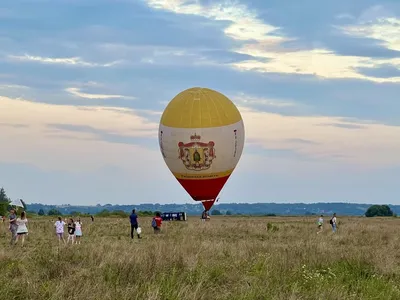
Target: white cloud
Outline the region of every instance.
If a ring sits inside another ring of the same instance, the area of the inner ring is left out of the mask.
[[[29,61],[42,63],[47,64],[52,64],[69,65],[73,66],[94,67],[110,67],[120,63],[120,61],[115,61],[107,63],[102,63],[104,64],[98,63],[88,62],[79,57],[70,57],[58,58],[50,57],[34,56],[26,54],[22,56],[18,55],[8,55],[8,58],[15,61],[22,61],[24,62]]]
[[[362,168],[375,168],[400,165],[400,158],[398,154],[400,150],[400,127],[374,123],[369,124],[364,121],[354,122],[349,122],[340,117],[310,116],[285,116],[273,113],[263,112],[244,107],[240,107],[245,124],[247,142],[267,149],[290,150],[310,157],[332,162],[347,164],[355,164]]]
[[[129,138],[144,138],[157,139],[158,124],[150,121],[139,112],[131,109],[115,107],[88,107],[65,105],[56,105],[40,103],[0,96],[0,121],[5,126],[0,126],[0,143],[2,147],[0,161],[10,163],[28,163],[45,169],[56,170],[64,170],[75,172],[90,170],[112,165],[134,172],[139,168],[146,168],[146,160],[150,162],[159,157],[151,154],[157,152],[136,144],[112,143],[101,139],[97,131]],[[68,130],[62,126],[74,126],[76,130]],[[89,127],[95,131],[84,130]],[[145,162],[142,158],[147,157]]]
[[[100,94],[86,93],[81,91],[81,89],[77,88],[68,88],[64,90],[68,91],[67,92],[77,97],[89,99],[110,99],[114,98],[114,99],[118,98],[131,99],[135,99],[135,97],[120,95],[104,94]]]
[[[145,116],[159,116],[160,112],[141,111],[117,107],[86,107],[66,105],[56,105],[33,102],[5,97],[0,97],[0,142],[2,149],[1,162],[26,163],[52,170],[84,171],[110,166],[119,167],[134,173],[139,168],[148,169],[147,163],[165,167],[157,148],[158,122],[153,122]],[[246,152],[254,146],[270,150],[288,150],[321,162],[326,166],[353,166],[357,169],[376,168],[400,165],[400,127],[377,124],[369,124],[364,122],[350,123],[338,117],[283,116],[278,114],[258,111],[244,106],[239,106],[245,123],[246,135]],[[104,140],[99,132],[118,135],[138,144],[126,144]],[[145,138],[154,145],[152,150],[139,144]],[[297,157],[279,157],[281,161],[286,160],[296,164]],[[268,150],[263,156],[267,162],[271,160]],[[68,130],[68,125],[73,127]],[[347,126],[353,129],[343,128]],[[356,128],[362,126],[361,130]]]
[[[231,97],[231,100],[240,106],[249,106],[260,105],[264,106],[284,108],[285,107],[292,107],[297,105],[293,102],[289,101],[285,101],[276,99],[264,98],[252,96],[247,95],[243,93],[240,94],[236,95],[235,95]]]
[[[229,2],[204,6],[197,2],[181,0],[145,0],[150,7],[166,10],[179,14],[188,14],[201,16],[217,21],[230,21],[224,30],[225,35],[238,41],[248,41],[244,45],[233,50],[238,53],[250,55],[255,59],[230,64],[230,66],[238,70],[271,73],[279,73],[312,75],[322,78],[351,78],[367,80],[377,82],[400,82],[400,77],[384,78],[377,78],[361,74],[356,70],[363,67],[372,68],[390,64],[400,69],[400,61],[395,59],[376,59],[358,56],[349,56],[339,55],[328,49],[318,48],[307,50],[300,50],[285,48],[283,42],[296,39],[284,36],[279,32],[279,28],[265,23],[257,16],[256,12],[251,12],[245,5]],[[391,26],[375,28],[375,35],[385,36],[386,41],[390,40],[393,49],[398,47],[398,32],[397,21],[391,20]],[[386,34],[381,32],[387,30]]]
[[[24,89],[29,89],[29,87],[21,85],[9,84],[0,84],[0,89],[5,90],[11,90],[9,89],[18,90],[22,89],[26,90]]]
[[[400,19],[392,17],[393,18],[379,18],[373,21],[365,22],[356,25],[352,25],[340,27],[343,31],[345,33],[352,36],[368,38],[379,40],[381,45],[391,50],[400,51]]]
[[[118,43],[103,43],[96,46],[97,52],[95,53],[101,53],[105,56],[111,56],[115,58],[121,59],[124,61],[124,65],[129,65],[142,64],[178,66],[214,64],[216,63],[214,62],[203,53],[212,49],[203,48],[189,48],[191,49],[177,47],[148,45],[130,45]]]
[[[252,12],[248,10],[247,6],[234,2],[216,3],[208,6],[204,6],[197,2],[185,0],[144,0],[152,8],[170,11],[178,14],[197,15],[218,21],[227,21],[231,22],[224,30],[225,34],[233,39],[246,41],[253,40],[261,42],[280,43],[288,39],[277,35],[273,35],[279,28],[265,23],[257,16],[256,12]]]
[[[400,59],[374,59],[366,57],[350,56],[346,56],[338,55],[329,50],[323,49],[319,49],[289,52],[283,52],[263,51],[258,45],[244,46],[236,52],[256,56],[258,59],[243,61],[230,64],[234,67],[240,70],[251,71],[293,74],[313,75],[322,78],[351,78],[368,80],[376,82],[400,82],[400,77],[382,78],[377,78],[361,74],[357,72],[357,68],[377,68],[389,64],[394,66],[400,68]]]

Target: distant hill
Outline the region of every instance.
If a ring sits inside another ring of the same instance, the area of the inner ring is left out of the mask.
[[[285,204],[279,203],[223,203],[214,205],[211,211],[216,210],[222,214],[243,215],[264,215],[271,214],[292,216],[301,215],[330,215],[335,211],[338,215],[359,216],[364,215],[370,204],[334,203],[314,203],[310,204],[298,203]],[[46,214],[51,209],[56,209],[63,214],[70,214],[74,212],[93,214],[99,213],[104,210],[113,211],[117,210],[122,211],[129,212],[134,208],[140,211],[159,211],[163,212],[178,211],[183,211],[190,215],[200,215],[203,209],[202,204],[146,204],[116,205],[108,204],[104,205],[88,206],[62,205],[46,205],[38,203],[27,204],[29,212],[37,212],[42,209]],[[396,215],[400,213],[400,205],[389,205]]]

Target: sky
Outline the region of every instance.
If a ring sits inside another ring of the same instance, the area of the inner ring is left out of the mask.
[[[208,87],[224,94],[236,104],[242,115],[246,133],[244,151],[239,163],[220,195],[220,203],[247,202],[340,202],[400,204],[400,0],[319,1],[315,0],[260,1],[110,0],[20,0],[0,2],[0,183],[12,198],[21,198],[29,203],[93,205],[97,204],[192,203],[191,199],[169,171],[161,156],[157,136],[161,114],[170,100],[181,91],[194,86]]]

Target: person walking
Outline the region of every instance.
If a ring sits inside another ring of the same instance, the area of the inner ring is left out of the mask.
[[[21,214],[20,218],[17,218],[16,222],[17,226],[17,232],[16,230],[17,236],[15,241],[15,245],[17,243],[20,238],[21,240],[21,246],[24,246],[25,237],[28,233],[28,229],[27,226],[28,220],[26,216],[26,213],[23,211]]]
[[[332,219],[331,217],[330,223],[332,227],[332,232],[335,233],[336,233],[337,229],[337,222],[336,213],[334,213]]]
[[[321,233],[323,229],[323,224],[324,220],[323,219],[323,215],[320,215],[320,216],[317,223],[318,225],[318,230],[317,234]]]
[[[152,226],[154,230],[154,232],[155,234],[160,233],[162,222],[161,214],[158,212],[157,212],[155,217],[153,218],[152,222]]]
[[[79,217],[76,223],[75,221],[75,230],[76,244],[80,244],[81,242],[80,240],[82,236],[82,223]]]
[[[56,232],[58,239],[60,245],[61,239],[64,243],[65,244],[66,242],[64,238],[64,229],[65,223],[60,216],[58,219],[55,223],[54,225],[56,230]]]
[[[136,230],[138,237],[138,239],[141,239],[140,233],[137,231],[139,226],[138,221],[138,217],[136,213],[135,209],[133,209],[131,215],[130,215],[131,233],[131,239],[135,238],[134,237],[134,231]]]
[[[67,224],[68,232],[67,244],[68,244],[70,240],[72,245],[73,245],[75,241],[75,235],[76,225],[73,220],[71,217],[68,221],[68,226]]]
[[[9,229],[11,233],[11,238],[10,245],[14,245],[16,241],[17,237],[17,230],[18,226],[16,221],[17,219],[14,208],[10,210],[9,221]]]

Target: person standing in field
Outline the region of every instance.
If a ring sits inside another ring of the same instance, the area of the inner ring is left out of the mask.
[[[337,222],[336,213],[334,213],[332,219],[331,217],[330,224],[331,224],[333,233],[336,233],[337,229]]]
[[[158,212],[157,212],[155,217],[153,218],[152,222],[152,226],[154,230],[154,232],[155,234],[160,233],[162,222],[161,214]]]
[[[133,209],[131,215],[130,215],[131,233],[131,239],[135,238],[134,237],[134,231],[138,229],[139,225],[138,224],[138,217],[136,213],[135,209]],[[141,239],[141,237],[139,233],[137,231],[138,238]]]
[[[207,209],[206,211],[205,209],[202,213],[201,220],[202,218],[202,222],[204,222],[208,220],[209,218]]]
[[[321,233],[323,229],[323,225],[324,219],[323,221],[323,216],[322,214],[319,218],[317,224],[318,222],[318,230],[317,234]]]
[[[65,223],[60,216],[59,218],[58,216],[58,220],[55,222],[54,227],[55,225],[56,233],[58,238],[59,244],[61,241],[61,239],[64,243],[65,244],[66,242],[64,238],[64,229]]]
[[[20,238],[21,240],[21,245],[24,246],[25,236],[26,235],[28,234],[28,230],[27,226],[28,220],[26,216],[26,213],[23,211],[21,214],[20,218],[17,218],[16,220],[17,228],[17,232],[16,230],[17,235],[16,239],[15,244],[17,243]]]
[[[82,224],[80,219],[79,217],[76,223],[75,221],[75,230],[76,244],[80,244],[81,243],[80,241],[82,234]]]
[[[68,244],[70,240],[72,245],[74,244],[75,237],[75,234],[76,226],[72,218],[71,217],[68,221],[68,233],[67,244]]]
[[[16,222],[17,219],[14,208],[10,210],[9,221],[9,229],[11,233],[11,239],[10,244],[13,245],[14,245],[17,237],[17,230],[18,226]]]

